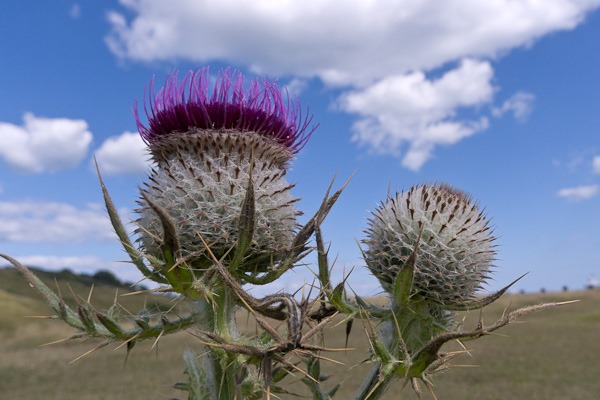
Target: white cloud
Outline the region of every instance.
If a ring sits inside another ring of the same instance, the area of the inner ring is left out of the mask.
[[[507,112],[512,112],[514,118],[520,122],[525,122],[531,114],[533,108],[533,104],[535,100],[535,95],[525,92],[517,92],[503,103],[501,107],[493,108],[492,113],[495,117],[500,117]]]
[[[353,140],[379,153],[399,154],[402,147],[408,143],[408,150],[404,153],[402,163],[406,167],[417,171],[431,156],[435,145],[449,145],[486,128],[487,122],[486,118],[474,121],[457,121],[453,119],[458,108],[478,106],[491,101],[494,89],[491,83],[493,71],[489,63],[472,60],[464,60],[458,67],[447,72],[438,79],[430,80],[420,71],[407,74],[388,77],[364,89],[348,91],[340,97],[339,105],[345,111],[358,114],[361,118],[355,123]]]
[[[83,120],[75,120],[64,118],[51,118],[37,117],[31,113],[25,113],[23,127],[9,123],[0,122],[0,158],[10,165],[22,171],[30,173],[53,172],[76,167],[86,155],[92,139],[92,134],[88,129],[87,123]]]
[[[105,39],[110,50],[120,58],[146,62],[180,59],[201,63],[220,61],[247,66],[255,72],[286,76],[304,81],[316,77],[327,85],[337,85],[342,88],[341,109],[361,116],[355,125],[354,140],[374,150],[402,155],[404,165],[415,170],[430,158],[436,145],[455,143],[486,128],[489,120],[481,115],[474,120],[464,121],[455,116],[459,107],[476,108],[492,101],[491,81],[492,67],[485,60],[493,59],[517,47],[530,45],[539,38],[553,32],[572,29],[582,22],[587,14],[600,6],[600,0],[500,0],[492,1],[470,0],[381,0],[377,1],[345,0],[342,5],[336,0],[279,1],[257,0],[247,3],[234,0],[171,0],[120,0],[126,12],[111,11],[107,16],[112,29]],[[510,112],[518,119],[525,119],[531,109],[531,98],[518,93],[491,114]],[[425,73],[467,59],[474,68],[467,69],[464,65],[445,75],[447,87],[427,78]],[[466,85],[466,94],[451,84],[452,73],[456,75],[455,82]],[[404,143],[409,147],[405,153],[399,150]],[[389,102],[394,99],[400,99],[396,105]],[[367,97],[372,103],[363,104]]]
[[[570,201],[580,201],[589,199],[597,195],[600,189],[600,185],[583,185],[575,187],[569,188],[564,188],[558,191],[558,196],[566,199]]]
[[[594,173],[596,174],[600,174],[600,156],[595,156],[592,161],[592,168]]]
[[[295,97],[299,96],[306,87],[308,83],[306,79],[294,78],[284,85],[285,89],[289,94],[290,96]]]
[[[366,82],[415,69],[431,69],[464,57],[493,57],[506,50],[528,44],[547,33],[574,28],[585,17],[586,13],[600,5],[599,0],[502,0],[492,1],[470,0],[403,0],[381,0],[377,1],[347,0],[342,5],[336,0],[277,1],[257,0],[247,3],[236,0],[174,0],[167,2],[160,0],[119,0],[122,5],[135,15],[130,20],[122,13],[112,11],[108,16],[112,29],[106,40],[109,48],[120,57],[143,61],[166,60],[181,58],[197,61],[222,60],[252,66],[255,70],[302,76],[317,76],[331,83],[353,84],[357,81]]]
[[[45,202],[27,200],[16,202],[0,202],[0,241],[35,243],[47,242],[51,243],[80,242],[87,240],[108,239],[113,241],[116,237],[108,217],[102,206],[98,204],[90,204],[83,208],[77,208],[69,204],[56,202]]]
[[[119,136],[111,137],[104,141],[100,148],[96,151],[95,156],[102,173],[107,175],[126,174],[137,174],[146,172],[149,167],[149,155],[146,145],[138,133],[125,132]]]

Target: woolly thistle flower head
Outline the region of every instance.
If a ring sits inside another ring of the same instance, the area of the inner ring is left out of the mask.
[[[413,252],[418,243],[413,281],[413,294],[431,300],[448,307],[457,307],[472,299],[477,291],[487,281],[495,256],[494,241],[488,221],[483,213],[467,194],[446,184],[416,186],[390,197],[374,211],[367,230],[365,258],[368,267],[377,278],[387,292],[392,293],[395,279],[403,266]]]
[[[168,212],[169,216],[177,228],[182,256],[196,255],[195,259],[207,261],[201,236],[218,258],[232,250],[238,240],[241,208],[251,178],[253,183],[255,205],[254,231],[251,249],[253,255],[263,260],[277,260],[277,256],[289,246],[297,225],[296,218],[299,213],[295,206],[296,199],[290,192],[291,186],[285,178],[288,163],[304,145],[316,127],[309,128],[312,116],[302,116],[299,104],[284,97],[273,81],[253,79],[247,85],[241,73],[226,69],[220,72],[212,85],[208,68],[188,72],[180,81],[176,71],[169,75],[163,87],[155,93],[153,80],[144,103],[148,124],[142,123],[135,102],[134,112],[139,132],[147,144],[155,166],[142,190],[143,197],[140,201],[138,239],[141,249],[153,255],[161,254],[162,223],[159,217],[144,197]]]

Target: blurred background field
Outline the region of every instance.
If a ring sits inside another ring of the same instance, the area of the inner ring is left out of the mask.
[[[25,318],[34,315],[49,315],[50,309],[12,268],[0,269],[0,397],[7,399],[83,400],[124,399],[128,400],[185,398],[185,394],[172,388],[173,383],[185,380],[182,355],[186,346],[201,352],[198,339],[185,332],[162,338],[154,349],[151,342],[140,343],[134,347],[125,363],[126,348],[112,344],[74,362],[69,363],[98,345],[98,341],[72,340],[46,346],[40,346],[69,336],[75,332],[59,321]],[[546,400],[560,399],[583,400],[596,399],[600,390],[600,289],[586,291],[507,295],[483,311],[483,323],[492,323],[505,309],[549,301],[582,300],[576,303],[531,315],[491,336],[465,344],[472,351],[454,360],[456,367],[435,377],[435,391],[439,400],[488,400],[513,399]],[[335,398],[343,400],[352,398],[371,366],[363,361],[368,358],[368,344],[361,322],[355,321],[348,345],[356,350],[326,355],[341,361],[346,365],[327,364],[323,366],[331,376],[330,385],[342,381],[343,385]],[[107,309],[114,300],[116,291],[122,295],[128,291],[127,287],[75,275],[61,274],[56,280],[67,303],[74,304],[74,294],[86,298],[94,281],[92,304],[99,309]],[[119,297],[119,302],[134,313],[144,306],[150,309],[168,310],[173,304],[171,299],[163,296],[135,295]],[[343,347],[345,341],[344,324],[327,330],[324,344],[328,347]],[[402,391],[398,382],[386,395],[386,399],[417,399],[408,386]],[[301,396],[308,395],[297,376],[285,378],[293,390]],[[465,328],[473,328],[478,320],[480,312],[473,312],[465,316]],[[53,286],[55,281],[51,274],[44,273],[40,276]],[[243,326],[248,318],[241,312],[239,320]],[[281,398],[298,398],[283,394]]]

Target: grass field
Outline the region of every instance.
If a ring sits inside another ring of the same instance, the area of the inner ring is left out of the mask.
[[[175,397],[185,398],[182,393],[171,388],[173,383],[184,380],[182,354],[186,346],[200,351],[197,340],[186,332],[161,339],[156,349],[151,349],[152,343],[141,343],[134,348],[125,364],[125,349],[112,345],[99,350],[75,362],[69,363],[98,344],[93,341],[68,341],[48,346],[40,345],[67,337],[75,332],[58,321],[26,318],[22,316],[47,314],[51,311],[12,269],[0,270],[0,399],[86,400],[109,399],[169,399]],[[550,400],[557,399],[584,400],[597,399],[600,391],[600,290],[580,292],[512,295],[506,296],[483,311],[483,322],[491,323],[508,305],[512,308],[541,302],[577,299],[581,302],[542,312],[501,330],[499,335],[482,338],[467,345],[472,352],[455,360],[454,364],[469,365],[454,368],[435,377],[436,393],[440,400],[500,400],[509,399]],[[330,356],[344,362],[345,366],[329,365],[327,372],[332,374],[331,383],[345,381],[335,399],[351,399],[371,365],[360,363],[368,357],[368,345],[360,324],[356,322],[348,345],[356,350]],[[145,305],[165,309],[170,306],[170,299],[129,295],[118,300],[134,312]],[[91,302],[99,308],[109,307],[115,297],[115,288],[96,285]],[[344,347],[343,325],[326,332],[325,344],[330,347]],[[408,387],[401,393],[398,383],[387,394],[386,399],[416,399]],[[71,282],[70,286],[77,295],[87,297],[90,288],[81,282]],[[66,282],[58,282],[67,302],[75,300]],[[479,317],[479,312],[466,315],[465,326],[472,328]],[[306,394],[300,384],[289,377],[290,384],[301,394]]]

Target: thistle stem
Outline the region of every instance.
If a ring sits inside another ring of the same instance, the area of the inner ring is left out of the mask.
[[[385,375],[381,373],[381,369],[379,365],[374,365],[354,400],[375,400],[379,399],[383,396],[392,380],[395,374],[389,374]]]
[[[221,284],[217,284],[213,289],[213,295],[211,300],[202,299],[196,303],[202,315],[201,321],[202,329],[212,332],[225,339],[235,339],[238,335],[235,320],[236,305],[234,295],[228,288]],[[236,394],[237,389],[235,376],[239,368],[239,363],[235,356],[222,349],[216,348],[210,348],[204,356],[206,364],[210,365],[212,369],[213,387],[206,387],[207,399],[214,400],[226,400],[239,398],[239,394]]]

